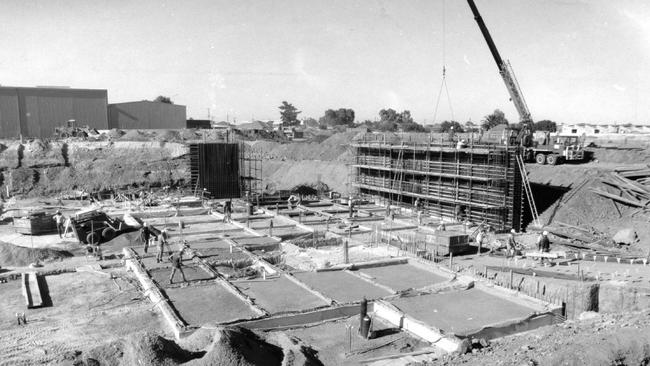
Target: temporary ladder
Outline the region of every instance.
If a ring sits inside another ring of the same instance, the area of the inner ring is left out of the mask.
[[[521,154],[515,154],[518,167],[520,171],[523,185],[527,200],[530,208],[533,221],[536,226],[541,227],[538,213],[531,189],[530,184],[523,160]]]

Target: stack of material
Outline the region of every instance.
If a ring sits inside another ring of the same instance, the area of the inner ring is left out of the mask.
[[[53,214],[40,211],[28,213],[28,215],[20,218],[13,218],[13,225],[17,233],[31,235],[40,235],[56,233],[56,223],[53,218]]]
[[[591,191],[603,197],[610,198],[616,202],[646,210],[650,209],[649,205],[650,203],[650,167],[642,168],[617,168],[615,171],[601,179],[603,183],[618,190],[618,193],[611,193],[600,189],[592,188]]]

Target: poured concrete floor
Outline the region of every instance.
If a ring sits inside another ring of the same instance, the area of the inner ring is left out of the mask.
[[[152,279],[157,283],[159,287],[163,288],[170,287],[169,278],[172,268],[170,267],[165,267],[150,269],[149,273]],[[183,266],[182,269],[186,279],[189,281],[205,280],[213,278],[213,276],[197,266]],[[173,282],[178,283],[182,282],[183,278],[180,272],[178,270],[174,276]]]
[[[389,291],[363,280],[343,271],[326,271],[324,272],[305,272],[295,273],[294,276],[299,280],[328,297],[329,297],[340,303],[360,302],[364,296],[368,299],[375,299],[391,295]]]
[[[189,324],[194,325],[229,322],[239,319],[249,319],[257,316],[247,303],[242,300],[218,283],[212,283],[204,285],[195,285],[186,287],[165,289],[165,292],[182,319]]]
[[[271,313],[305,310],[327,305],[329,304],[317,296],[283,276],[277,278],[264,280],[259,279],[248,281],[239,281],[232,283],[236,286],[244,293],[255,300],[256,304]]]
[[[475,332],[486,326],[524,318],[533,314],[537,310],[520,305],[484,291],[472,288],[468,290],[403,298],[389,301],[394,305],[413,318],[445,331],[461,335]]]
[[[397,291],[413,288],[420,288],[438,283],[444,282],[448,280],[447,278],[437,275],[427,270],[421,269],[409,264],[394,265],[360,269],[359,272],[371,277],[376,282]]]

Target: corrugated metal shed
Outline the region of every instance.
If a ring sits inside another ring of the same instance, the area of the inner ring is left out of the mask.
[[[14,138],[20,136],[46,138],[52,136],[56,127],[64,126],[68,120],[72,119],[76,120],[78,126],[85,125],[98,129],[108,129],[107,108],[107,91],[98,89],[79,89],[38,87],[34,88],[26,87],[0,87],[0,137],[7,138]]]
[[[136,102],[131,102],[110,104],[108,107],[109,128],[130,129],[181,129],[186,127],[186,107],[181,105],[172,104],[148,101],[140,101]]]

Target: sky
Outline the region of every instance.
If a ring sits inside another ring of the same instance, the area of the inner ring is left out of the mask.
[[[137,0],[1,0],[0,5],[0,84],[7,86],[54,85],[108,90],[109,103],[153,99],[159,95],[169,96],[177,104],[187,105],[188,118],[224,120],[279,119],[279,106],[285,99],[302,111],[300,117],[320,118],[326,109],[353,108],[357,121],[377,119],[379,109],[409,110],[417,122],[430,123],[451,119],[477,122],[498,107],[511,122],[519,119],[487,46],[465,0],[205,0],[165,1]],[[650,124],[650,2],[643,0],[474,0],[503,58],[510,60],[534,120],[548,119],[562,123],[627,123]],[[446,87],[441,90],[443,65],[446,70]]]

